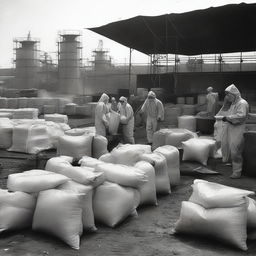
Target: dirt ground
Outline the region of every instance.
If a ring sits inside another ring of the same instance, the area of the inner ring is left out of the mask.
[[[182,201],[189,199],[192,191],[191,185],[195,178],[205,179],[210,181],[245,189],[255,190],[255,178],[243,177],[237,180],[230,179],[231,167],[222,164],[221,160],[215,160],[211,159],[208,164],[208,167],[219,172],[219,175],[207,175],[197,174],[191,170],[195,167],[195,163],[181,163],[181,182],[179,186],[172,188],[172,192],[170,195],[158,197],[158,206],[152,206],[142,207],[138,209],[138,217],[130,217],[114,229],[101,225],[97,223],[98,231],[92,234],[86,233],[82,235],[81,240],[80,250],[76,251],[55,237],[29,230],[16,231],[0,235],[0,256],[36,256],[40,255],[67,256],[76,256],[80,255],[93,256],[119,256],[123,255],[128,256],[169,256],[173,255],[192,256],[217,256],[256,255],[256,244],[252,241],[248,241],[248,251],[244,252],[233,247],[215,240],[195,236],[173,235],[172,230],[179,216]],[[192,171],[184,173],[184,169]]]

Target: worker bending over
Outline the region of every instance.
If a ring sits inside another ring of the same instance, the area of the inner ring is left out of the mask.
[[[243,160],[242,155],[244,142],[245,122],[248,114],[249,108],[248,104],[245,100],[241,98],[241,94],[235,85],[232,84],[225,89],[225,91],[227,100],[231,102],[230,108],[222,119],[222,121],[226,123],[226,125],[223,131],[222,139],[221,144],[223,159],[224,162],[231,160],[232,164],[232,168],[233,174],[229,177],[234,178],[240,178],[242,170],[242,164]]]
[[[133,144],[135,143],[134,136],[134,114],[133,110],[131,106],[127,101],[127,98],[122,96],[119,100],[120,106],[119,104],[120,122],[122,126],[122,130],[124,143],[128,143]]]
[[[147,139],[149,144],[152,144],[153,140],[153,136],[154,132],[158,130],[158,122],[164,120],[164,110],[163,105],[161,101],[157,99],[155,94],[153,91],[149,91],[147,98],[142,106],[141,110],[141,114],[143,112],[145,112],[147,116],[146,127],[147,135]]]
[[[95,124],[96,134],[101,135],[106,137],[106,131],[108,128],[109,127],[109,123],[106,116],[109,111],[109,109],[107,105],[109,100],[109,96],[107,94],[103,93],[101,96],[95,109]]]
[[[212,87],[208,87],[207,90],[208,93],[206,97],[207,108],[206,113],[207,111],[208,116],[213,117],[214,117],[217,111],[218,103],[218,93],[213,92],[213,88]]]

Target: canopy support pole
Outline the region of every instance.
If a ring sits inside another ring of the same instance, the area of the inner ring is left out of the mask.
[[[128,83],[129,87],[129,94],[131,94],[131,70],[132,66],[131,62],[132,54],[132,48],[129,48],[129,77],[128,75],[129,83],[128,81],[129,85]]]

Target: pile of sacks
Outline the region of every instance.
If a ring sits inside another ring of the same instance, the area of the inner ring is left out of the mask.
[[[161,147],[152,152],[149,145],[135,145],[125,144],[115,148],[112,152],[102,155],[99,159],[84,155],[78,162],[78,166],[73,165],[75,158],[68,156],[62,156],[51,158],[47,162],[44,170],[33,170],[8,176],[7,185],[8,191],[0,189],[0,204],[2,215],[0,222],[2,231],[33,227],[31,229],[42,231],[56,236],[75,249],[79,249],[80,237],[83,232],[93,231],[97,230],[95,223],[99,222],[113,228],[130,216],[138,216],[137,208],[141,205],[157,205],[157,194],[170,194],[171,184],[179,184],[179,152],[175,147],[169,146]],[[72,136],[75,138],[80,136]]]
[[[50,121],[46,121],[43,119],[16,119],[0,118],[0,148],[5,149],[11,151],[35,154],[43,150],[57,147],[59,137],[64,135],[65,131],[70,129],[69,125],[62,123],[57,123]]]
[[[247,250],[247,246],[246,242],[247,238],[247,228],[250,236],[255,237],[256,225],[256,201],[248,197],[250,195],[254,195],[253,191],[244,190],[202,180],[195,180],[193,186],[193,192],[188,201],[184,201],[183,200],[179,219],[175,225],[175,232],[180,233],[196,235],[201,235],[214,238],[232,245],[242,250]]]

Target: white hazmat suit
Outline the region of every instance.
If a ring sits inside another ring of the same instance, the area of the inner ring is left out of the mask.
[[[106,116],[109,111],[109,109],[107,105],[109,98],[110,97],[106,94],[104,92],[101,96],[95,109],[95,124],[96,134],[101,135],[106,137],[106,129],[108,128],[109,124],[109,123]]]
[[[213,92],[213,88],[212,87],[208,87],[207,89],[208,93],[206,97],[207,106],[207,110],[206,110],[209,116],[213,117],[216,113],[218,102],[218,93]]]
[[[153,139],[153,135],[156,130],[157,132],[158,126],[158,121],[163,121],[164,119],[164,110],[163,105],[161,101],[157,99],[155,94],[152,90],[148,93],[148,97],[145,101],[141,109],[141,111],[146,113],[147,117],[146,125],[147,137],[148,143],[152,143]]]
[[[133,110],[131,106],[127,101],[127,98],[123,97],[120,97],[119,101],[121,104],[119,105],[120,121],[122,125],[122,128],[124,143],[128,143],[133,144],[135,143],[134,138],[134,114]]]
[[[230,160],[232,161],[232,168],[233,172],[230,178],[238,178],[241,176],[243,159],[242,156],[244,141],[245,122],[248,114],[249,108],[248,104],[245,100],[241,98],[240,92],[234,84],[232,84],[225,89],[226,95],[231,94],[233,98],[232,103],[224,118],[226,124],[223,131],[222,139],[221,144],[223,159],[224,163]]]

